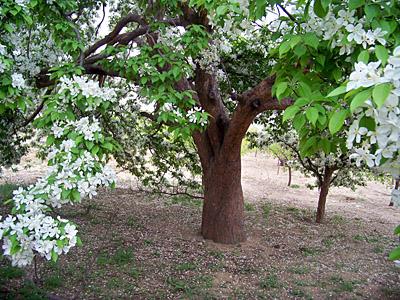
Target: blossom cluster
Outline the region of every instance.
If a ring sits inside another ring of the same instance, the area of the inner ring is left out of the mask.
[[[356,160],[356,164],[359,165],[364,162],[370,167],[379,167],[382,171],[390,173],[397,179],[400,175],[400,47],[399,45],[388,59],[388,63],[384,68],[380,61],[367,64],[360,62],[356,64],[355,71],[351,73],[347,87],[348,91],[360,88],[373,88],[379,85],[386,84],[392,87],[383,104],[379,105],[372,99],[367,99],[361,108],[356,110],[354,114],[355,118],[349,129],[347,141],[347,145],[349,149],[353,149],[354,153],[350,157]],[[361,122],[366,118],[372,118],[375,122],[374,128],[369,128]],[[400,207],[400,197],[396,196],[395,202]]]
[[[78,241],[76,225],[69,221],[48,213],[54,208],[58,208],[65,204],[71,204],[79,202],[84,198],[91,198],[97,194],[97,189],[102,186],[109,186],[115,184],[115,175],[112,169],[106,166],[105,156],[97,156],[99,152],[105,153],[101,148],[106,140],[103,135],[99,121],[93,117],[83,117],[76,120],[61,119],[52,123],[49,143],[50,147],[47,158],[49,166],[46,175],[30,186],[18,189],[10,201],[13,205],[13,210],[0,224],[0,239],[3,239],[3,245],[4,255],[8,257],[14,265],[25,266],[31,263],[35,255],[55,260],[60,254],[68,252]],[[105,101],[115,102],[116,94],[113,89],[99,87],[98,83],[84,78],[75,76],[72,80],[65,77],[61,78],[61,86],[54,99],[62,104],[82,100],[86,111],[92,111]],[[12,77],[14,86],[22,86],[24,77],[16,75]]]
[[[13,50],[3,54],[7,58],[12,60],[14,72],[15,72],[31,76],[36,76],[40,71],[42,69],[49,66],[57,66],[63,61],[67,60],[69,57],[58,49],[57,48],[49,30],[46,29],[39,25],[38,28],[27,30],[13,30],[15,31],[4,35],[4,40],[10,47]]]
[[[85,102],[86,106],[86,111],[92,111],[96,107],[100,105],[100,103],[106,101],[115,102],[116,96],[116,91],[112,88],[104,87],[100,87],[98,82],[88,79],[84,77],[74,75],[71,79],[65,76],[60,79],[60,93],[62,94],[66,91],[68,92],[63,94],[65,94],[65,100],[76,97],[81,95],[87,99],[88,101]]]
[[[347,10],[341,9],[336,14],[330,9],[327,15],[323,18],[318,18],[310,9],[310,14],[307,22],[303,24],[306,31],[313,32],[326,41],[331,41],[331,48],[340,47],[339,53],[340,55],[353,53],[355,45],[361,45],[365,49],[369,46],[373,46],[378,42],[383,45],[387,43],[384,37],[386,33],[379,27],[373,30],[371,29],[365,29],[366,22],[365,18],[358,18],[355,14],[355,10]]]
[[[179,122],[179,118],[180,119],[184,118],[191,123],[199,125],[202,127],[206,127],[208,120],[208,114],[201,108],[196,106],[190,109],[186,112],[182,110],[175,105],[171,103],[166,103],[161,107],[161,111],[164,112],[172,113],[177,121]]]
[[[77,244],[77,233],[76,226],[67,220],[56,218],[46,214],[50,207],[61,207],[62,204],[78,202],[83,198],[87,197],[91,198],[97,194],[96,190],[101,186],[108,186],[115,182],[115,175],[112,169],[103,165],[102,161],[88,151],[83,149],[84,141],[92,141],[94,133],[100,133],[100,128],[97,120],[94,119],[91,125],[87,117],[77,121],[53,126],[53,134],[57,137],[64,137],[63,141],[56,146],[51,147],[48,155],[49,167],[46,175],[35,183],[25,188],[20,188],[14,192],[12,200],[16,212],[15,216],[9,215],[0,225],[0,237],[4,238],[3,250],[5,255],[9,257],[14,265],[21,266],[27,265],[32,261],[35,252],[49,260],[60,254],[68,252],[70,248]],[[71,131],[81,134],[83,138],[80,145],[66,136]],[[74,152],[79,146],[83,150]],[[64,130],[60,132],[61,125]]]

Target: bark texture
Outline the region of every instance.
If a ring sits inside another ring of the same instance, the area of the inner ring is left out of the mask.
[[[204,177],[204,202],[202,218],[201,233],[205,239],[210,239],[217,242],[230,244],[243,242],[246,239],[244,227],[244,208],[243,195],[241,183],[241,161],[240,156],[236,159],[232,161],[228,161],[223,157],[216,159],[205,172]]]
[[[326,166],[325,170],[322,183],[320,187],[320,191],[317,210],[316,219],[316,223],[322,223],[324,219],[325,215],[325,209],[327,197],[329,190],[332,178],[333,170]]]
[[[234,112],[230,115],[224,107],[215,77],[199,69],[196,71],[195,86],[199,103],[210,115],[208,128],[203,132],[195,132],[193,136],[200,158],[203,171],[204,201],[201,230],[203,237],[220,243],[233,244],[245,241],[246,237],[244,226],[244,210],[243,195],[241,183],[241,162],[240,153],[242,141],[250,125],[258,114],[268,109],[283,109],[292,103],[289,99],[279,102],[271,96],[271,89],[274,82],[273,78],[264,80],[252,89],[243,94],[236,96],[237,106]]]

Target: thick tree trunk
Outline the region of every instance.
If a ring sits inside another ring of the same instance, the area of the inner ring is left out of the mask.
[[[210,239],[216,242],[228,244],[233,244],[243,242],[246,238],[244,228],[244,205],[242,188],[241,183],[241,160],[239,154],[233,161],[229,161],[222,155],[213,161],[204,173],[203,177],[204,193],[204,204],[203,208],[201,232],[205,239]]]
[[[320,187],[320,192],[319,196],[317,212],[316,217],[316,223],[320,223],[324,220],[325,212],[325,208],[326,204],[327,196],[328,195],[332,177],[333,172],[330,168],[325,168],[325,170],[322,183]]]

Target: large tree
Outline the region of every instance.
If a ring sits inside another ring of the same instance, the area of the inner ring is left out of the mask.
[[[301,132],[302,156],[312,155],[319,148],[335,152],[342,138],[335,136],[345,122],[351,122],[351,112],[361,108],[372,92],[374,101],[380,108],[395,87],[396,75],[388,75],[383,86],[363,94],[360,87],[370,87],[361,76],[354,76],[355,85],[346,88],[346,81],[357,59],[367,68],[360,73],[370,73],[369,59],[379,60],[386,65],[392,50],[400,41],[398,28],[399,4],[395,1],[348,1],[245,1],[233,0],[217,1],[199,0],[183,1],[171,0],[149,1],[86,1],[2,0],[0,11],[0,107],[2,136],[14,136],[9,145],[0,149],[8,152],[9,162],[16,161],[25,149],[20,137],[22,128],[33,126],[48,135],[49,174],[35,185],[19,190],[13,199],[15,217],[10,216],[1,224],[0,235],[5,237],[6,253],[22,266],[36,253],[54,259],[77,242],[75,226],[67,221],[46,216],[49,207],[76,201],[96,193],[96,186],[114,183],[111,172],[104,166],[108,156],[114,153],[122,164],[133,155],[140,161],[149,152],[131,151],[126,147],[153,146],[152,139],[157,140],[157,151],[167,151],[170,144],[178,145],[177,153],[185,152],[190,138],[194,142],[201,165],[204,201],[201,231],[205,238],[224,243],[237,243],[245,240],[240,151],[241,143],[249,126],[258,115],[269,110],[282,110],[296,101],[285,114]],[[133,131],[140,135],[143,131],[150,135],[133,144],[126,144]],[[110,31],[102,36],[103,13],[109,11]],[[388,160],[398,158],[398,147],[383,153]],[[361,117],[361,124],[374,131],[373,120]],[[316,127],[329,128],[330,135],[318,136]],[[396,49],[389,65],[397,71]],[[132,122],[139,131],[125,125]],[[46,230],[39,225],[46,221]],[[270,12],[275,15],[271,24]]]

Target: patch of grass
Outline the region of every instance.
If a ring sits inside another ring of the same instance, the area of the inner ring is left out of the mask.
[[[189,207],[202,207],[203,203],[204,202],[199,199],[196,199],[186,195],[176,195],[171,197],[169,203],[172,204],[184,206]]]
[[[311,271],[309,267],[305,266],[296,266],[289,269],[290,272],[295,274],[302,275],[309,274]]]
[[[154,245],[154,241],[147,239],[146,239],[143,241],[146,246],[150,246]]]
[[[322,241],[322,243],[326,248],[330,248],[334,245],[335,241],[332,237],[326,237],[328,238],[324,238]]]
[[[212,250],[208,253],[212,256],[218,259],[223,259],[225,256],[223,252],[218,250]]]
[[[140,277],[141,273],[141,271],[135,266],[134,265],[131,269],[130,267],[129,274],[132,278],[137,279]]]
[[[141,226],[138,221],[134,216],[129,216],[127,220],[127,225],[132,228],[140,228]]]
[[[45,291],[36,286],[34,283],[30,282],[25,282],[22,288],[19,289],[15,298],[11,295],[10,299],[20,299],[39,300],[47,300],[48,298],[46,295]]]
[[[268,275],[262,279],[261,279],[259,284],[261,288],[266,289],[271,289],[280,287],[280,286],[277,274],[270,274]]]
[[[104,266],[109,263],[109,258],[107,253],[105,252],[101,252],[97,257],[96,262],[98,265],[103,266]]]
[[[174,292],[182,292],[190,298],[195,295],[201,296],[201,299],[209,299],[210,297],[209,293],[206,290],[211,288],[213,283],[213,277],[208,275],[200,275],[193,278],[187,280],[183,280],[175,277],[167,277],[166,282]]]
[[[128,264],[134,261],[135,258],[133,253],[131,249],[118,248],[115,253],[111,256],[108,253],[104,251],[99,254],[96,260],[96,263],[101,266],[104,266],[109,264],[113,264],[119,266],[123,266]]]
[[[349,281],[345,280],[340,276],[331,276],[330,279],[330,281],[336,285],[336,289],[335,287],[334,291],[339,293],[342,292],[353,292],[355,288],[355,286],[360,282],[353,280]]]
[[[286,207],[286,211],[290,213],[290,214],[296,218],[301,220],[310,219],[312,218],[312,212],[306,209],[300,209],[296,207]]]
[[[291,183],[290,188],[296,189],[301,187],[301,186],[296,184],[292,184]]]
[[[174,277],[168,277],[166,280],[167,284],[171,287],[174,292],[187,292],[189,288],[186,282],[182,280],[178,279]]]
[[[194,263],[188,262],[186,262],[184,263],[179,264],[176,266],[176,270],[181,271],[185,271],[194,270],[196,269],[196,265]]]
[[[264,219],[267,220],[268,220],[272,207],[273,206],[269,203],[266,203],[262,205],[262,214]]]
[[[6,183],[2,184],[0,184],[0,201],[2,201],[6,200],[11,199],[13,195],[13,191],[17,189],[18,189],[19,186],[14,184]]]
[[[385,298],[394,299],[395,299],[400,296],[400,287],[398,287],[394,286],[396,287],[382,287],[381,290],[382,292],[385,296]]]
[[[251,211],[255,211],[255,207],[254,204],[246,202],[245,201],[244,206],[245,210],[250,212]]]
[[[9,266],[5,266],[0,268],[0,279],[7,279],[7,280],[11,279],[20,278],[24,276],[25,272],[24,270],[16,267]]]
[[[294,289],[290,292],[293,296],[301,298],[310,299],[310,300],[313,299],[312,296],[305,292],[304,290],[300,289]]]
[[[121,266],[125,265],[133,261],[134,259],[134,255],[131,249],[126,249],[119,248],[116,252],[111,258],[111,263]]]
[[[353,235],[353,240],[358,241],[365,241],[365,237],[359,234],[358,234],[354,236]]]
[[[213,283],[213,277],[209,275],[201,275],[196,277],[195,277],[194,281],[200,289],[207,289],[212,287]]]
[[[373,252],[377,254],[383,253],[384,251],[384,247],[380,246],[377,246],[373,248]]]
[[[320,254],[321,252],[321,250],[317,248],[311,247],[301,247],[299,248],[303,256],[307,257],[310,256],[315,256]]]
[[[110,289],[113,289],[120,288],[124,286],[124,282],[121,279],[117,278],[113,277],[115,278],[111,278],[107,283],[107,287]]]
[[[339,215],[334,215],[332,218],[332,223],[338,225],[344,224],[346,223],[346,219],[343,216]]]
[[[372,236],[364,234],[363,235],[359,234],[356,234],[353,238],[354,241],[361,241],[369,243],[379,243],[385,240],[386,238],[383,236]]]
[[[51,290],[56,289],[62,286],[63,286],[63,279],[58,275],[51,275],[44,279],[44,286],[47,290]]]

